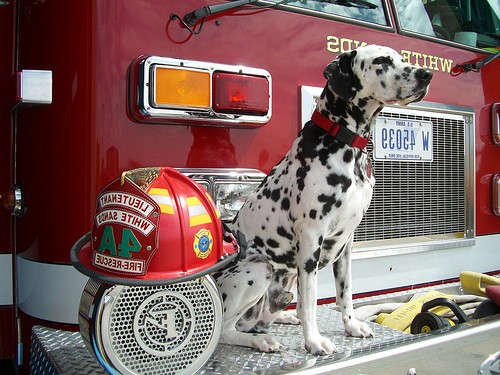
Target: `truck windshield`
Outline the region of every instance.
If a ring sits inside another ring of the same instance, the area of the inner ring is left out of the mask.
[[[401,30],[428,35],[470,46],[481,48],[495,52],[500,50],[500,1],[494,0],[395,0],[399,23]]]
[[[274,2],[308,10],[315,11],[331,15],[340,16],[384,26],[389,24],[387,19],[382,0],[289,0],[285,1],[273,0]]]

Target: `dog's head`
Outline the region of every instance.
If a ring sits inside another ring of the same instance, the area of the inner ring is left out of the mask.
[[[391,48],[377,45],[368,45],[341,54],[325,68],[324,73],[326,79],[331,90],[347,101],[352,101],[356,97],[364,99],[374,99],[384,104],[391,104],[398,103],[404,106],[422,100],[426,94],[432,77],[432,71],[403,62],[403,57]]]

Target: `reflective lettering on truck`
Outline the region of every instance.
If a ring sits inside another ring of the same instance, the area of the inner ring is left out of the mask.
[[[451,69],[453,66],[453,60],[442,57],[427,54],[415,51],[405,50],[401,50],[400,52],[404,59],[404,61],[424,68],[447,73],[450,73]],[[366,42],[348,38],[329,35],[326,39],[326,48],[329,52],[337,54],[337,53],[341,53],[369,44]]]

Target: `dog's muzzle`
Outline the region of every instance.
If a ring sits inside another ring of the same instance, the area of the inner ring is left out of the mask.
[[[411,95],[399,101],[399,104],[403,106],[407,106],[408,104],[421,101],[426,95],[428,91],[429,84],[432,79],[433,75],[432,71],[422,68],[416,70],[414,75],[416,80],[416,84]]]

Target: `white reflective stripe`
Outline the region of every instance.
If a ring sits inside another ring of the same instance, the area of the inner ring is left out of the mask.
[[[13,305],[12,269],[12,254],[0,254],[0,306],[6,306]]]
[[[78,324],[78,311],[81,295],[88,278],[77,271],[73,266],[69,265],[43,263],[35,261],[18,256],[19,308],[25,313],[33,317],[59,323],[72,324]]]
[[[191,206],[188,207],[188,209],[190,216],[196,216],[201,215],[208,214],[208,213],[204,206],[200,203],[199,205]]]

